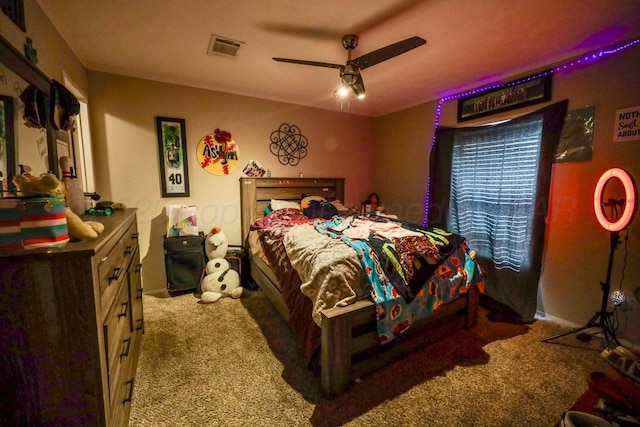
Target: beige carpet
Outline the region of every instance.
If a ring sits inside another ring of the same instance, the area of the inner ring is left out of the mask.
[[[589,371],[605,367],[599,355],[602,343],[598,338],[585,345],[571,335],[540,344],[539,339],[561,332],[562,328],[550,322],[537,320],[532,326],[489,322],[482,310],[477,328],[457,333],[362,379],[342,395],[330,400],[323,398],[319,390],[319,379],[308,371],[292,333],[260,291],[246,291],[241,300],[224,299],[210,305],[199,304],[192,294],[171,298],[144,297],[145,329],[135,386],[130,422],[131,426],[399,426],[553,426],[560,417],[587,388],[586,377]]]

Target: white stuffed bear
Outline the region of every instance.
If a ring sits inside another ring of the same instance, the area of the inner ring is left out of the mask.
[[[212,303],[223,297],[227,297],[238,298],[242,296],[243,290],[240,284],[240,279],[239,274],[235,270],[231,269],[229,262],[223,258],[214,258],[208,262],[205,268],[207,275],[202,279],[201,288],[202,293],[200,297],[203,303]]]
[[[228,240],[223,232],[217,227],[213,227],[211,231],[207,235],[205,239],[205,252],[209,260],[216,258],[225,258],[228,248]]]

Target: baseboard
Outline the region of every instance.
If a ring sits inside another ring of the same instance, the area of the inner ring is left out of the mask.
[[[168,291],[165,289],[155,289],[157,290],[149,291],[143,291],[144,296],[145,295],[157,297],[167,297],[168,295]]]
[[[539,310],[537,310],[535,315],[535,319],[545,320],[553,322],[561,325],[568,328],[577,328],[585,325],[579,325],[573,322],[557,317],[547,314]],[[622,345],[624,347],[640,355],[640,343],[634,343],[622,337],[618,337],[618,339]],[[590,329],[585,331],[586,332],[590,332]]]
[[[567,320],[551,315],[539,310],[537,310],[535,315],[535,319],[546,320],[556,323],[569,328],[575,328],[583,326]]]

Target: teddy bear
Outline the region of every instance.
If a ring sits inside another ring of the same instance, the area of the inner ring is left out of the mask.
[[[64,198],[66,193],[66,185],[58,179],[57,175],[50,173],[44,173],[36,177],[29,177],[22,175],[15,175],[12,180],[17,190],[18,196],[25,195],[23,196],[33,195],[33,193],[45,193],[55,197]],[[84,221],[67,206],[65,212],[69,236],[73,240],[95,239],[104,229],[104,224],[94,221]]]
[[[238,298],[242,296],[243,290],[238,272],[232,269],[228,261],[224,258],[227,252],[228,246],[228,240],[220,228],[214,227],[205,238],[205,252],[209,260],[205,267],[205,275],[200,284],[200,289],[201,293],[200,298],[203,303],[212,303],[223,297],[227,297]]]

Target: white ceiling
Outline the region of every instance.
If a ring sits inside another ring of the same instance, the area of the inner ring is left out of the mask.
[[[36,0],[87,69],[100,71],[375,117],[483,85],[542,69],[602,48],[640,38],[640,0],[263,0]],[[362,71],[367,97],[363,100],[354,99],[342,105],[332,94],[339,83],[339,71],[334,69],[275,62],[272,56],[343,64],[348,55],[341,45],[341,36],[348,33],[359,34],[360,44],[354,52],[353,58],[417,34],[428,41],[426,45]],[[212,33],[243,42],[236,59],[207,55]]]

